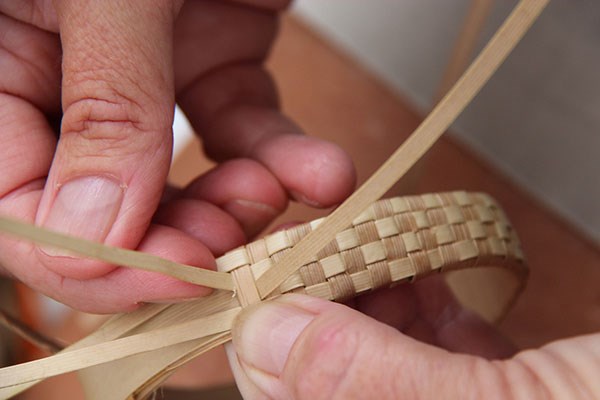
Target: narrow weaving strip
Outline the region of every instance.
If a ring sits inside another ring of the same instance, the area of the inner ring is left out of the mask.
[[[26,238],[30,241],[38,244],[61,248],[80,256],[99,260],[118,265],[166,274],[181,280],[195,284],[206,286],[218,289],[233,290],[233,284],[230,276],[226,274],[181,264],[149,254],[131,250],[107,246],[103,244],[69,236],[8,218],[0,216],[0,232]]]

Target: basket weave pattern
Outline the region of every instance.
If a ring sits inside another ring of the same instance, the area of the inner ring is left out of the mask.
[[[504,214],[490,196],[480,193],[450,192],[393,198],[379,201],[354,220],[351,227],[341,232],[308,263],[287,279],[272,296],[288,292],[297,292],[330,300],[341,301],[381,287],[388,287],[404,281],[418,279],[431,273],[486,265],[513,268],[524,268],[523,257],[517,237]],[[252,282],[257,279],[323,220],[318,220],[286,230],[281,231],[227,253],[216,261],[220,271],[232,272],[242,306],[260,300],[257,292],[252,287]]]

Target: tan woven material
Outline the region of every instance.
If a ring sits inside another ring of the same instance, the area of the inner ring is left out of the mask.
[[[288,292],[303,293],[329,300],[341,301],[369,291],[419,279],[433,273],[456,271],[480,267],[495,267],[509,273],[511,291],[504,290],[505,302],[494,296],[493,308],[481,310],[491,319],[498,319],[522,287],[527,273],[517,237],[502,211],[490,197],[480,193],[451,192],[394,198],[379,201],[354,220],[351,226],[337,234],[335,240],[325,246],[314,258],[286,280],[271,297]],[[58,355],[30,363],[0,370],[1,387],[33,381],[77,369],[103,364],[86,370],[82,375],[90,398],[107,398],[108,393],[115,395],[114,386],[106,385],[107,381],[121,382],[115,371],[131,371],[127,384],[121,386],[123,399],[133,393],[148,394],[178,366],[193,356],[229,339],[228,331],[235,315],[243,306],[260,300],[254,283],[308,233],[321,223],[323,219],[275,233],[225,254],[217,260],[218,270],[231,273],[236,290],[234,297],[228,291],[218,291],[209,297],[193,302],[169,306],[150,306],[136,313],[116,317],[97,333]],[[143,369],[135,369],[133,365],[145,365]],[[478,280],[474,285],[485,290]],[[72,360],[85,360],[73,364]]]
[[[310,263],[304,265],[278,288],[277,293],[297,292],[330,300],[341,301],[365,292],[409,280],[415,280],[432,273],[486,264],[522,269],[522,256],[515,234],[495,202],[488,195],[454,192],[389,199],[377,202],[352,223],[351,227],[337,234],[336,239],[321,250]],[[252,284],[308,233],[323,221],[318,220],[289,230],[279,232],[230,252],[218,259],[217,264],[221,271],[244,271],[244,286],[239,291],[242,305],[253,302],[245,297],[251,292],[254,300],[260,300]]]

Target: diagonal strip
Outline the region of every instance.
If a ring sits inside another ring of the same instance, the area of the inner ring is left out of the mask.
[[[0,231],[29,240],[38,244],[54,246],[82,256],[104,261],[118,265],[162,273],[193,284],[201,285],[218,289],[233,290],[233,281],[229,274],[181,264],[142,252],[107,246],[103,244],[72,237],[51,231],[25,223],[0,216]]]
[[[486,83],[528,30],[550,0],[522,0],[503,24],[477,58],[450,91],[406,141],[394,153],[357,191],[332,213],[315,229],[279,260],[277,264],[257,280],[257,288],[262,298],[266,297],[292,274],[305,264],[325,245],[334,239],[335,235],[350,224],[362,211],[379,198],[410,169],[449,127]]]

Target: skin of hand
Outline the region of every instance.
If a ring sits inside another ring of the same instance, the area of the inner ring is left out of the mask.
[[[0,171],[0,213],[78,237],[142,251],[203,268],[214,268],[214,256],[246,242],[286,208],[289,197],[314,206],[326,207],[340,203],[353,189],[355,176],[350,158],[335,145],[302,135],[300,129],[280,113],[275,85],[263,64],[277,31],[278,13],[287,6],[288,0],[189,1],[159,0],[136,1],[122,0],[0,0]],[[174,302],[207,294],[210,290],[156,274],[80,259],[60,251],[1,236],[0,261],[4,273],[68,305],[89,312],[133,311],[142,302]],[[182,190],[165,186],[172,150],[172,119],[176,101],[201,137],[206,153],[220,164]]]
[[[233,326],[233,345],[228,354],[238,386],[245,399],[471,399],[600,399],[600,333],[553,342],[538,349],[519,352],[487,323],[458,304],[438,275],[410,285],[399,286],[361,297],[350,303],[357,311],[344,305],[296,294],[283,296],[271,302],[250,306],[241,312]]]

